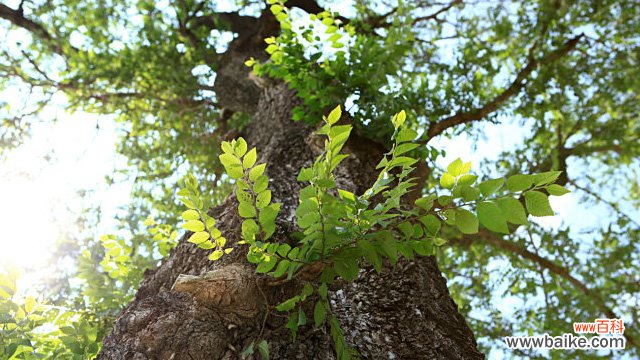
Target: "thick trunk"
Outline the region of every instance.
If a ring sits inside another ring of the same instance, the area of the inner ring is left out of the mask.
[[[105,340],[99,359],[235,359],[259,334],[268,341],[272,359],[330,359],[335,357],[328,329],[314,329],[311,325],[301,328],[297,340],[293,343],[288,329],[284,328],[285,319],[271,311],[264,326],[266,304],[274,305],[290,296],[299,284],[292,283],[279,287],[259,286],[252,268],[245,260],[245,245],[214,263],[207,259],[207,253],[183,239],[156,271],[148,272],[135,298],[118,318],[111,333]],[[479,359],[484,357],[477,351],[474,337],[450,296],[433,256],[410,261],[402,260],[393,268],[387,267],[380,275],[371,269],[363,270],[355,283],[336,285],[331,291],[332,310],[337,314],[347,339],[364,358],[373,359]],[[248,70],[237,67],[238,71],[227,71],[216,84],[220,92],[229,89],[243,89],[258,94],[254,104],[245,104],[245,109],[254,110],[253,121],[242,134],[252,146],[257,146],[261,162],[266,162],[274,202],[282,202],[274,241],[295,243],[288,235],[295,229],[294,216],[301,184],[296,181],[297,170],[312,163],[319,150],[310,127],[290,120],[290,111],[300,100],[282,84],[260,89],[247,81]],[[353,135],[344,150],[351,155],[337,173],[339,187],[362,193],[376,177],[375,166],[384,150],[374,143]],[[215,269],[228,276],[219,284],[220,293],[213,305],[205,306],[186,293],[170,290],[180,274],[200,275]],[[232,196],[212,211],[220,229],[231,245],[239,240],[241,220],[237,213],[237,202]],[[242,49],[227,63],[231,64],[257,53],[237,43],[231,49]],[[258,30],[257,39],[265,36]]]

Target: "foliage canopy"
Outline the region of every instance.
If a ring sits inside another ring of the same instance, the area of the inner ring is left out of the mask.
[[[640,8],[635,1],[471,1],[355,2],[346,7],[338,2],[278,1],[198,2],[35,0],[0,4],[3,43],[0,61],[0,144],[5,154],[28,136],[30,124],[52,105],[107,115],[105,121],[117,121],[121,134],[118,150],[129,162],[119,173],[136,180],[132,201],[117,233],[97,239],[78,239],[74,245],[77,285],[44,284],[44,299],[15,298],[15,275],[8,273],[0,279],[0,305],[3,315],[1,357],[87,358],[95,355],[117,312],[133,295],[145,269],[154,268],[176,243],[180,213],[184,228],[195,233],[188,240],[209,251],[212,261],[232,251],[206,210],[234,192],[244,221],[241,232],[258,271],[279,278],[293,276],[305,262],[330,258],[332,272],[310,290],[320,296],[313,313],[316,327],[327,317],[334,333],[339,335],[321,287],[336,275],[351,280],[359,270],[348,260],[358,256],[377,269],[384,258],[393,263],[398,253],[404,256],[435,254],[450,283],[450,289],[485,351],[504,352],[501,336],[534,333],[564,334],[572,321],[587,321],[604,316],[638,324],[639,239],[640,71]],[[249,149],[243,138],[231,139],[247,125],[255,109],[222,109],[223,95],[216,86],[231,42],[253,30],[261,16],[276,17],[277,29],[264,37],[264,53],[243,59],[242,67],[259,82],[284,81],[301,99],[291,118],[318,127],[328,138],[324,154],[310,168],[300,169],[298,180],[306,184],[295,217],[301,234],[299,251],[268,242],[280,207],[272,201],[264,165],[257,161],[260,149]],[[375,140],[390,150],[380,164],[381,175],[366,194],[352,194],[336,187],[333,171],[343,159],[340,149],[352,131]],[[457,159],[444,168],[436,166],[449,149],[440,147],[444,139],[469,138],[474,144],[499,142],[486,129],[517,128],[520,141],[470,173],[470,164]],[[601,216],[602,222],[590,225],[570,218],[558,226],[547,226],[536,217],[555,215],[547,196],[567,196]],[[417,160],[432,170],[421,185],[424,197],[408,210],[399,201],[412,184],[409,174]],[[311,294],[306,287],[297,299],[280,307],[290,312],[292,332],[307,321],[295,304]],[[626,334],[629,356],[639,355],[640,339],[630,324]],[[349,255],[330,249],[347,237],[354,245]],[[336,103],[345,106],[352,125],[336,124],[340,116]],[[499,298],[508,297],[518,304],[516,311],[504,312]],[[380,208],[366,210],[373,196],[382,194]],[[51,333],[34,330],[44,323],[54,324]],[[325,225],[346,230],[339,234],[324,230]],[[344,221],[356,214],[361,217],[357,224]],[[255,344],[260,353],[269,352],[263,343]],[[562,356],[523,352],[516,355]],[[184,178],[182,189],[176,194],[176,184]],[[23,95],[20,103],[9,92]],[[340,336],[333,336],[340,350]]]

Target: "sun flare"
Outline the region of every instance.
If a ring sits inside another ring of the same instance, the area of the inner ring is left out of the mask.
[[[58,232],[58,226],[51,210],[52,197],[43,181],[18,177],[13,179],[0,179],[0,224],[4,234],[0,238],[0,262],[4,265],[13,265],[24,269],[37,267],[47,260],[50,247],[54,245]]]

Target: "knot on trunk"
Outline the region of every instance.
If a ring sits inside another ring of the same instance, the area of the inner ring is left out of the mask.
[[[194,299],[197,305],[215,311],[222,317],[237,322],[255,317],[263,305],[263,298],[256,282],[256,276],[253,270],[246,266],[238,264],[230,264],[198,276],[180,274],[172,287],[171,291],[189,293]]]

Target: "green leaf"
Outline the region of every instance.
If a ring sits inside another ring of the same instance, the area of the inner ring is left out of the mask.
[[[300,190],[299,195],[300,200],[311,198],[315,198],[317,196],[317,192],[315,187],[311,185],[305,187]]]
[[[412,143],[404,143],[397,146],[394,151],[394,156],[398,156],[410,151],[418,147],[419,145],[420,144]],[[409,140],[413,140],[413,137],[412,139]]]
[[[307,213],[305,214],[301,217],[297,219],[297,223],[300,228],[305,229],[320,221],[320,215],[316,212],[312,213]]]
[[[405,121],[406,119],[406,114],[404,110],[401,110],[400,112],[393,116],[392,121],[392,123],[397,130]]]
[[[283,7],[281,5],[275,4],[271,6],[270,9],[273,14],[276,15],[283,11]]]
[[[524,208],[522,204],[517,199],[510,197],[505,197],[497,200],[498,205],[504,214],[507,221],[513,224],[525,225],[528,224],[527,216]]]
[[[448,173],[444,173],[441,178],[440,180],[440,184],[443,188],[447,189],[451,189],[454,187],[455,183],[455,177]]]
[[[259,227],[255,221],[255,220],[251,219],[247,219],[243,221],[242,226],[242,235],[245,240],[250,240],[248,241],[254,240],[255,234],[256,236],[259,232]]]
[[[266,340],[262,340],[257,346],[258,351],[261,356],[262,360],[269,360],[269,348],[268,344]]]
[[[252,218],[256,216],[257,214],[256,210],[253,206],[253,205],[247,203],[241,202],[238,207],[239,215],[244,218]]]
[[[415,200],[415,205],[426,211],[428,211],[433,207],[433,203],[434,197],[432,196],[428,196]]]
[[[317,301],[314,308],[314,323],[316,327],[319,327],[324,324],[324,323],[326,319],[326,310],[323,302],[321,301]]]
[[[463,161],[459,158],[457,158],[457,159],[450,163],[447,168],[447,172],[454,177],[456,177],[462,174],[462,172],[464,165]]]
[[[442,238],[435,238],[434,237],[433,242],[434,245],[439,247],[442,246],[447,243],[447,240],[446,240]]]
[[[281,303],[276,306],[277,311],[287,311],[292,310],[295,306],[300,300],[300,296],[295,296],[289,299],[288,299]]]
[[[235,147],[234,151],[237,157],[240,158],[247,152],[247,144],[245,140],[241,137],[239,137],[236,141]]]
[[[231,154],[224,153],[224,154],[219,155],[219,158],[224,167],[227,168],[234,165],[241,165],[241,162],[239,158]]]
[[[536,216],[551,216],[555,215],[550,205],[548,198],[544,193],[537,191],[528,191],[524,193],[526,205],[528,210],[531,215]]]
[[[382,260],[379,256],[375,248],[369,241],[363,240],[359,240],[357,243],[358,248],[360,249],[363,255],[367,262],[371,264],[377,272],[380,272],[382,265]]]
[[[356,200],[356,195],[351,192],[345,190],[339,189],[338,188],[338,192],[341,199],[351,203],[354,203]]]
[[[399,228],[405,237],[406,238],[410,238],[412,237],[414,232],[413,227],[413,226],[410,222],[406,221],[405,222],[398,224],[398,230]]]
[[[350,259],[340,259],[335,262],[335,270],[338,275],[347,281],[351,281],[356,279],[358,274],[358,267],[356,262]]]
[[[302,168],[297,178],[297,181],[310,181],[313,177],[313,170],[310,168]]]
[[[480,195],[480,191],[477,189],[473,187],[466,185],[465,185],[460,188],[460,192],[463,200],[466,202],[474,201],[478,199]]]
[[[240,179],[244,177],[244,170],[242,166],[243,165],[232,165],[230,166],[225,168],[227,172],[228,175],[233,179]]]
[[[236,188],[236,197],[238,201],[238,202],[243,203],[253,204],[253,198],[251,194],[248,191],[240,190],[240,188]]]
[[[198,244],[196,245],[200,248],[206,250],[212,249],[216,247],[216,245],[212,242],[208,240]]]
[[[427,233],[431,235],[436,235],[440,229],[441,225],[441,223],[439,219],[434,215],[430,214],[423,216],[418,219],[424,226]]]
[[[326,300],[327,298],[328,290],[327,285],[326,283],[322,283],[318,288],[318,294],[320,295],[321,299]]]
[[[257,159],[257,154],[255,146],[254,148],[249,151],[244,157],[242,163],[244,168],[247,169],[251,168],[255,163]]]
[[[226,238],[222,237],[217,237],[215,240],[218,247],[220,248],[224,248],[224,246],[226,243]]]
[[[284,275],[288,269],[290,262],[289,260],[284,259],[279,262],[277,267],[273,274],[273,277],[278,278]]]
[[[311,295],[313,292],[313,286],[310,284],[312,283],[307,282],[304,286],[302,292],[301,290],[301,295],[303,298],[303,300],[307,297]]]
[[[202,231],[201,232],[197,232],[193,234],[189,237],[188,241],[197,245],[209,239],[210,235],[206,232]]]
[[[200,217],[199,213],[195,210],[191,209],[184,211],[181,216],[183,220],[198,220]]]
[[[557,196],[561,196],[570,192],[569,190],[564,187],[560,185],[554,184],[552,184],[545,187],[545,188],[549,193],[551,195]]]
[[[486,197],[491,195],[497,191],[502,187],[504,183],[504,179],[502,178],[496,178],[498,179],[493,179],[484,181],[482,182],[478,185],[479,189],[482,194],[482,195]]]
[[[256,181],[264,172],[266,167],[266,163],[262,163],[253,167],[249,172],[249,180],[252,181]]]
[[[397,136],[396,137],[396,141],[399,143],[405,142],[412,141],[418,136],[417,132],[411,129],[406,128],[401,130],[400,130]],[[404,145],[406,144],[401,144]]]
[[[74,336],[72,335],[76,335],[76,330],[74,327],[70,326],[62,326],[60,329],[60,331],[64,334]]]
[[[224,254],[222,250],[215,250],[210,254],[208,258],[212,261],[215,261],[221,258],[223,255]]]
[[[257,195],[256,200],[256,206],[259,210],[263,208],[270,204],[271,200],[271,191],[269,190],[265,190]]]
[[[260,224],[264,227],[270,224],[273,225],[274,221],[278,214],[281,204],[279,203],[273,203],[262,209],[259,216],[259,220]],[[265,232],[267,232],[266,230],[265,228]]]
[[[437,198],[437,199],[440,206],[446,206],[451,203],[451,201],[454,199],[450,196],[446,195],[442,195]]]
[[[417,162],[417,160],[411,157],[405,156],[394,157],[389,166],[391,167],[408,165],[406,166],[408,166],[412,165]]]
[[[255,181],[253,185],[253,192],[255,193],[259,193],[267,189],[269,181],[268,177],[264,175],[260,175]]]
[[[201,221],[197,220],[191,220],[186,222],[181,226],[185,229],[193,232],[197,232],[202,231],[205,229],[204,225]]]
[[[536,186],[546,185],[551,183],[555,181],[562,173],[562,171],[550,171],[546,172],[540,173],[533,175],[533,180]]]
[[[301,248],[295,247],[288,253],[287,257],[292,260],[297,260],[298,258],[298,256],[300,249]]]
[[[331,179],[318,179],[316,182],[317,185],[324,188],[329,189],[335,188],[335,181]]]
[[[516,174],[508,178],[506,182],[508,190],[512,192],[517,192],[525,190],[529,188],[533,183],[533,176],[531,175]]]
[[[330,170],[332,171],[345,159],[350,155],[346,154],[341,154],[333,157],[331,164]]]
[[[413,249],[418,255],[423,256],[430,256],[434,254],[433,244],[432,241],[426,240],[422,240],[420,241],[411,241],[410,244]]]
[[[478,176],[469,174],[464,174],[458,178],[457,185],[460,186],[471,185],[477,180]]]
[[[230,143],[226,141],[224,141],[221,143],[221,147],[224,153],[226,154],[233,155],[234,152],[232,147]]]
[[[288,244],[284,243],[279,245],[277,251],[278,254],[283,257],[286,257],[290,250],[291,250],[291,246]]]
[[[337,126],[330,127],[329,136],[332,138],[333,142],[345,142],[348,137],[352,129],[352,125],[341,125]]]
[[[338,106],[331,111],[327,118],[327,122],[331,125],[335,124],[340,118],[341,116],[341,108],[339,104]]]
[[[389,258],[390,263],[391,263],[394,267],[397,262],[397,248],[395,239],[391,238],[387,239],[379,242],[380,247],[385,255]]]
[[[474,234],[478,232],[478,218],[474,214],[467,210],[463,209],[458,209],[455,218],[456,226],[462,233],[467,234]]]
[[[260,262],[256,268],[256,272],[259,273],[266,273],[272,270],[275,266],[277,262],[278,258],[274,256],[265,255],[265,258]]]
[[[298,318],[297,311],[296,311],[289,313],[289,317],[287,323],[285,327],[290,329],[292,334],[293,341],[295,341],[297,333],[298,328],[297,321],[298,323]],[[280,310],[283,311],[289,311],[287,310]],[[275,308],[278,309],[278,307]]]
[[[493,202],[484,201],[477,205],[477,210],[478,218],[481,224],[491,231],[508,234],[509,232],[506,219],[499,207]]]

